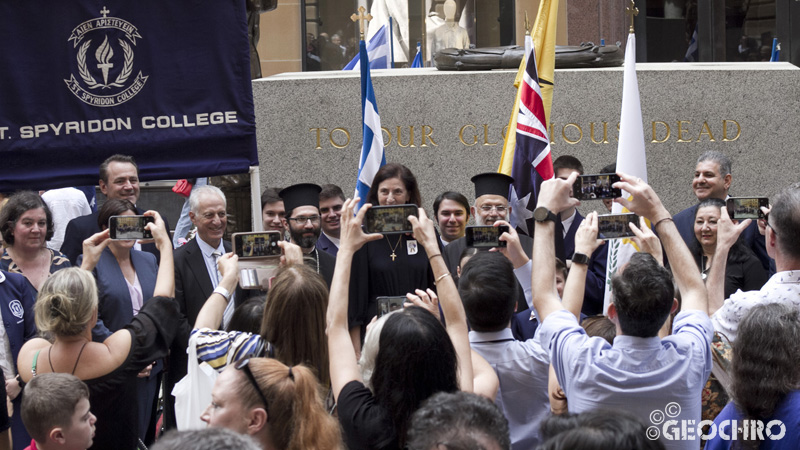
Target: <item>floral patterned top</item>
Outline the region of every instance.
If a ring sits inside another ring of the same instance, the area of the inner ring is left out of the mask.
[[[66,268],[71,267],[71,263],[67,257],[59,251],[47,248],[50,253],[50,268],[49,273],[52,274],[57,271]],[[8,272],[22,274],[24,275],[18,265],[14,262],[6,249],[4,249],[3,252],[2,257],[0,257],[0,269]]]

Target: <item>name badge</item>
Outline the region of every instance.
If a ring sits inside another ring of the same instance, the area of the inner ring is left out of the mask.
[[[410,255],[414,255],[418,253],[418,244],[416,240],[408,240],[407,243],[407,254]]]

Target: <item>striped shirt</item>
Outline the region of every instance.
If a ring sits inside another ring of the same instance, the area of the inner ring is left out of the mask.
[[[262,340],[261,336],[255,334],[236,331],[227,332],[222,330],[212,330],[208,328],[193,329],[192,335],[196,335],[197,356],[199,361],[208,363],[211,367],[220,372],[226,368],[228,364],[234,363],[249,354],[254,353]]]

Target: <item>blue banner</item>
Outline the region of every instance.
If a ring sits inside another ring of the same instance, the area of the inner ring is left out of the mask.
[[[245,0],[136,0],[76,0],[72,1],[30,0],[3,0],[0,4],[0,192],[25,188],[40,189],[98,183],[97,165],[115,152],[135,156],[142,180],[188,178],[247,172],[249,166],[258,164],[254,110],[250,75]]]

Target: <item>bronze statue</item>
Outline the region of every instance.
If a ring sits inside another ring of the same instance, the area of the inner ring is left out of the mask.
[[[489,47],[473,49],[462,49],[450,48],[439,51],[434,57],[435,66],[440,70],[479,70],[502,69],[517,69],[524,55],[524,46],[503,46],[501,47]],[[624,52],[620,47],[620,43],[613,45],[597,46],[590,42],[575,46],[556,46],[555,69],[568,68],[613,67],[622,65],[624,58]]]
[[[262,77],[260,62],[260,58],[257,50],[257,46],[260,36],[260,14],[269,11],[276,9],[278,0],[246,0],[246,6],[248,29],[248,34],[250,45],[250,57],[251,79],[256,79]]]

